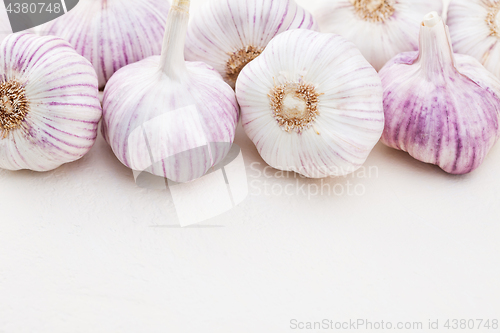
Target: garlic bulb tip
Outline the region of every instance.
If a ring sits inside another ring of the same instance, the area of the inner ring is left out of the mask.
[[[434,12],[431,12],[425,16],[423,22],[424,26],[429,27],[431,28],[435,26],[442,20],[440,16],[437,12],[433,11]]]

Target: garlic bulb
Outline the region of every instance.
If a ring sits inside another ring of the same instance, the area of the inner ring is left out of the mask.
[[[52,170],[65,163],[77,160],[87,153],[93,145],[97,136],[97,127],[102,114],[98,96],[97,77],[91,64],[76,52],[66,41],[53,36],[41,37],[24,33],[10,34],[0,45],[0,168],[13,170],[28,169],[39,171]]]
[[[499,137],[500,81],[472,57],[453,53],[446,26],[436,12],[427,15],[424,19],[420,34],[420,51],[414,52],[402,53],[390,61],[380,72],[384,89],[385,129],[381,141],[390,147],[405,151],[418,160],[437,165],[447,172],[454,174],[463,174],[473,171],[482,163],[486,155]]]
[[[273,37],[285,31],[293,29],[310,29],[317,30],[317,26],[311,14],[296,4],[294,0],[249,0],[245,1],[235,0],[209,0],[195,14],[189,28],[186,43],[186,59],[192,61],[202,61],[213,67],[223,76],[224,80],[234,88],[236,80],[242,68],[260,54]]]
[[[454,51],[472,56],[482,63],[487,69],[500,78],[500,1],[496,0],[455,0],[450,3],[447,23],[449,28]]]
[[[236,84],[236,91],[242,114],[242,124],[248,136],[254,143],[263,159],[271,166],[277,169],[296,172],[311,178],[346,175],[358,169],[364,162],[381,135],[384,123],[382,100],[382,88],[379,76],[352,43],[338,35],[320,33],[308,30],[292,30],[279,35],[270,42],[262,54],[243,69]]]
[[[98,76],[100,90],[104,87],[109,78],[119,69],[124,66],[138,61],[150,56],[160,54],[162,41],[169,4],[168,0],[79,0],[79,2],[71,11],[56,19],[36,28],[37,33],[44,35],[55,35],[66,39],[76,50],[93,64]]]
[[[214,69],[201,62],[184,62],[184,45],[188,22],[189,0],[175,0],[169,13],[161,57],[154,56],[118,70],[105,87],[103,104],[104,114],[103,133],[118,159],[126,166],[137,171],[144,171],[178,182],[186,182],[201,177],[213,166],[221,161],[229,151],[234,138],[239,110],[234,92]]]
[[[322,32],[329,32],[339,34],[351,41],[357,46],[363,55],[378,72],[389,60],[400,52],[413,51],[418,50],[418,32],[422,16],[431,11],[441,12],[443,5],[442,0],[324,0],[318,8],[316,17]]]

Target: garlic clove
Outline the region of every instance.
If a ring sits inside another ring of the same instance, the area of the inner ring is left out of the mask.
[[[363,164],[381,135],[384,123],[381,82],[376,72],[362,56],[352,43],[337,35],[320,33],[308,30],[291,30],[277,36],[268,45],[262,54],[243,69],[237,81],[236,88],[237,98],[241,108],[243,128],[256,147],[263,159],[271,166],[277,169],[296,172],[311,178],[345,175],[355,171]]]
[[[103,133],[118,159],[125,165],[133,170],[144,171],[166,178],[175,182],[186,182],[199,178],[226,156],[234,140],[239,111],[234,92],[214,69],[201,62],[185,62],[183,57],[185,37],[188,23],[189,0],[176,0],[173,4],[167,22],[163,48],[161,56],[153,56],[118,70],[108,83],[104,92],[103,106],[104,110]]]
[[[77,160],[87,153],[93,145],[97,136],[97,127],[102,114],[98,96],[97,78],[91,64],[84,58],[76,53],[68,43],[59,38],[50,36],[40,37],[30,34],[21,33],[8,35],[0,45],[0,167],[11,170],[28,169],[38,171],[46,171],[54,169],[63,164]]]
[[[474,57],[490,71],[500,79],[500,2],[491,0],[480,1],[478,0],[455,0],[450,3],[447,23],[449,27],[451,38],[455,52],[469,55]]]
[[[273,37],[285,31],[293,29],[318,29],[312,15],[296,4],[294,0],[250,0],[246,1],[232,0],[209,0],[195,14],[189,27],[186,45],[186,59],[192,61],[202,61],[213,67],[223,76],[224,80],[234,88],[236,80],[242,68],[249,62],[256,58],[262,52]]]
[[[351,41],[357,46],[363,55],[378,72],[390,59],[399,53],[409,51],[414,51],[418,49],[418,32],[422,16],[431,11],[441,12],[443,5],[442,0],[329,0],[324,0],[318,8],[315,16],[318,21],[321,31],[339,34]]]
[[[163,34],[170,1],[164,0],[79,0],[79,2],[71,11],[60,17],[36,28],[37,33],[44,35],[55,35],[66,39],[76,50],[93,64],[99,78],[99,88],[103,89],[110,77],[121,67],[138,61],[150,56],[160,54]]]
[[[488,152],[499,137],[500,82],[472,57],[453,53],[447,27],[436,12],[425,17],[421,27],[419,51],[400,54],[390,61],[380,72],[384,89],[385,128],[382,137],[382,142],[390,147],[405,151],[418,160],[437,165],[447,172],[454,174],[464,174],[475,170],[483,161]]]

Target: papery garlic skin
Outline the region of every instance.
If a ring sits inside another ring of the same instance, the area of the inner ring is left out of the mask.
[[[46,171],[54,169],[63,164],[77,160],[88,152],[96,140],[98,123],[102,114],[98,96],[97,76],[91,64],[76,52],[66,41],[53,36],[41,37],[32,34],[19,33],[10,35],[0,44],[0,168],[12,170],[27,169],[38,171]]]
[[[183,56],[185,35],[187,30],[189,1],[177,0],[169,13],[162,56],[154,56],[118,70],[108,83],[104,92],[103,107],[104,111],[103,134],[118,159],[125,165],[133,170],[149,172],[154,175],[164,177],[175,182],[187,182],[201,177],[206,174],[211,167],[222,161],[229,151],[233,142],[239,114],[239,109],[234,92],[214,69],[201,62],[185,62]]]
[[[187,64],[188,74],[179,82],[168,78],[158,70],[160,60],[160,56],[154,56],[119,70],[111,79],[106,87],[103,102],[105,135],[116,156],[125,166],[138,171],[147,171],[154,175],[164,177],[177,182],[187,182],[201,177],[213,166],[220,162],[227,154],[233,142],[238,118],[238,106],[232,90],[213,69],[202,63],[192,62]],[[165,121],[160,120],[162,116],[169,112],[180,113],[191,110],[198,114],[203,125],[200,129],[196,116],[190,117],[189,121],[185,120],[181,114]],[[146,126],[146,140],[141,137],[134,139],[134,133],[144,125],[156,121],[161,121],[161,133],[154,125],[149,132]],[[191,147],[200,147],[199,140],[212,143],[210,152],[190,151]],[[142,149],[141,142],[157,142],[152,162],[149,149]],[[175,155],[184,152],[185,156],[179,161]]]
[[[409,51],[416,51],[418,47],[418,35],[421,18],[430,11],[436,11],[441,13],[443,6],[442,0],[324,0],[315,13],[315,17],[318,21],[321,31],[338,34],[343,36],[354,43],[374,68],[378,71],[392,58],[399,53]]]
[[[351,42],[338,35],[320,33],[308,30],[293,30],[281,34],[272,40],[262,54],[243,69],[236,84],[237,98],[241,108],[243,128],[256,147],[262,158],[271,166],[277,169],[296,172],[310,178],[320,178],[330,176],[341,176],[354,172],[362,165],[381,136],[384,124],[382,101],[382,88],[380,79],[375,71]]]
[[[381,141],[390,147],[405,151],[418,160],[437,165],[445,171],[452,174],[465,174],[477,169],[500,135],[499,126],[500,102],[500,81],[489,72],[475,59],[467,55],[453,54],[446,26],[436,13],[431,13],[424,21],[425,26],[421,27],[419,52],[402,53],[390,61],[380,72],[384,89],[385,128]],[[439,18],[435,26],[431,23]]]
[[[160,54],[166,19],[169,8],[169,0],[79,0],[79,2],[72,10],[60,17],[36,28],[37,33],[43,35],[55,35],[63,38],[69,42],[76,50],[93,64],[99,78],[99,88],[103,89],[106,83],[115,72],[122,67],[154,55]]]
[[[186,59],[190,61],[202,61],[213,67],[223,76],[224,80],[234,88],[237,77],[243,67],[261,53],[272,38],[285,31],[293,29],[308,29],[317,30],[318,26],[311,14],[296,4],[294,0],[250,0],[246,1],[234,0],[209,0],[195,13],[189,27],[186,43]]]
[[[453,0],[449,7],[447,24],[448,24],[453,47],[455,52],[469,55],[475,58],[500,79],[500,1],[496,0]]]

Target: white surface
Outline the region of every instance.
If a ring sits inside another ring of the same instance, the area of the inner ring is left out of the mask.
[[[101,137],[90,153],[81,160],[47,173],[0,171],[0,333],[46,332],[204,332],[290,332],[290,319],[302,321],[365,319],[373,321],[423,321],[440,319],[441,326],[446,319],[500,319],[500,204],[500,143],[490,153],[483,166],[469,176],[450,176],[435,167],[415,161],[406,154],[378,145],[367,162],[367,168],[374,167],[371,175],[323,180],[338,190],[364,186],[365,195],[314,195],[313,191],[291,195],[258,195],[256,189],[264,190],[265,182],[278,188],[291,183],[291,189],[324,184],[320,181],[297,178],[256,177],[265,165],[240,127],[235,142],[242,148],[250,189],[250,195],[234,209],[207,221],[200,227],[180,228],[173,218],[173,206],[166,191],[139,188],[135,183],[132,172],[120,164]]]

